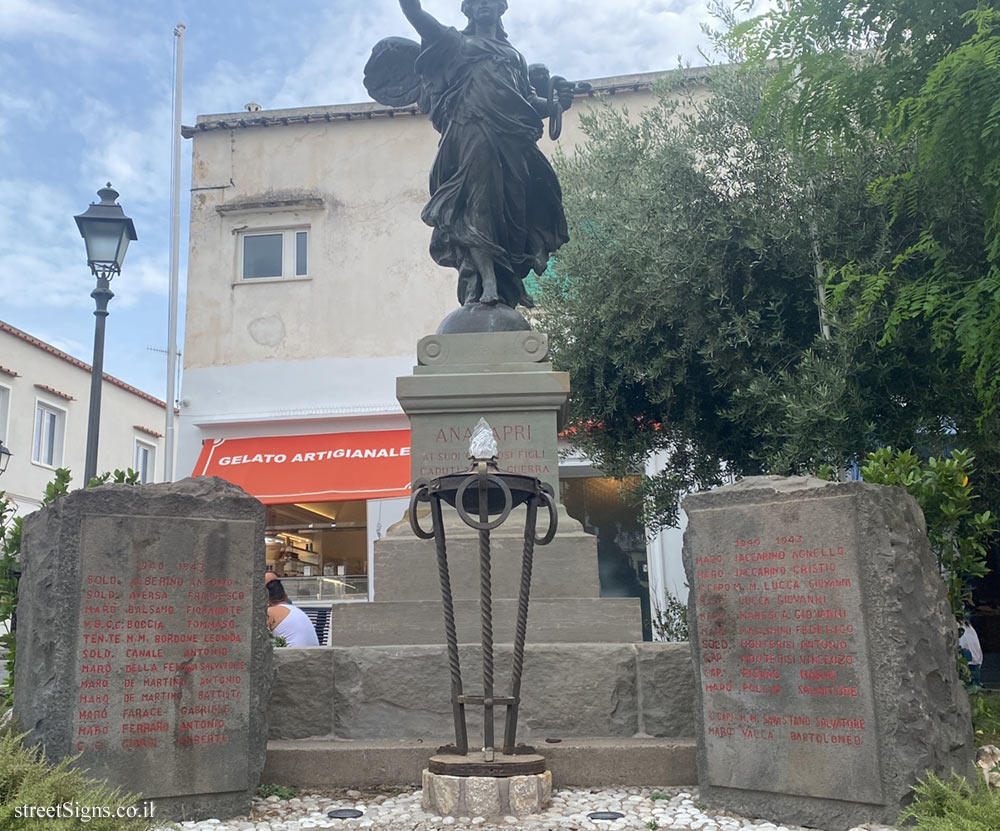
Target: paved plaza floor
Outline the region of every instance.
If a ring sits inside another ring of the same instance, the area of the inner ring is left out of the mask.
[[[797,827],[782,826],[764,819],[749,819],[699,807],[697,789],[668,788],[615,788],[611,789],[579,788],[555,789],[551,809],[540,815],[525,818],[507,817],[501,819],[437,817],[421,811],[421,790],[407,790],[400,793],[376,794],[347,791],[305,795],[289,800],[256,798],[252,817],[222,822],[211,820],[199,823],[182,823],[180,827],[186,831],[306,831],[310,829],[391,829],[395,831],[456,831],[460,829],[491,831],[522,829],[529,831],[624,831],[628,829],[687,831],[798,831]],[[328,819],[327,811],[352,807],[363,812],[362,817],[346,820]],[[588,815],[595,812],[618,812],[624,817],[614,820],[591,820]]]

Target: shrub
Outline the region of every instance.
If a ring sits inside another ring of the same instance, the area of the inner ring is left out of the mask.
[[[1000,692],[980,690],[970,694],[970,700],[972,712],[973,726],[977,746],[992,745],[1000,746]]]
[[[35,831],[43,827],[48,831],[79,831],[83,828],[93,831],[146,831],[155,827],[155,820],[139,818],[133,819],[99,816],[95,808],[114,814],[137,806],[137,798],[112,789],[106,783],[90,780],[80,771],[72,767],[70,758],[50,766],[40,749],[25,746],[21,736],[8,731],[0,735],[0,827],[6,831]],[[41,819],[37,817],[22,816],[25,806],[60,808],[63,817]],[[84,821],[84,810],[89,819]]]
[[[922,510],[926,521],[928,538],[938,561],[939,570],[946,581],[951,606],[956,619],[962,619],[967,607],[972,605],[971,580],[988,574],[986,542],[995,532],[995,518],[989,510],[977,514],[972,507],[978,496],[971,485],[974,457],[969,451],[953,451],[950,459],[930,457],[925,464],[910,450],[896,452],[890,447],[881,449],[869,455],[862,471],[864,481],[877,484],[902,486],[915,498]]]
[[[981,779],[974,785],[955,775],[947,782],[929,774],[927,780],[914,787],[915,801],[903,811],[897,823],[913,822],[920,831],[1000,831],[1000,790],[993,790]]]
[[[652,626],[656,638],[661,641],[680,642],[687,641],[689,637],[687,614],[687,606],[667,588],[664,592],[664,600],[662,608],[658,603],[654,603]]]
[[[19,570],[18,560],[22,537],[22,517],[13,517],[14,504],[0,491],[0,622],[9,626],[16,613],[18,588],[17,574]],[[6,668],[8,675],[5,686],[0,689],[0,708],[13,705],[14,676],[16,653],[16,640],[14,631],[0,636],[0,645],[7,648]],[[42,505],[47,506],[68,492],[71,475],[68,469],[56,469],[54,480],[47,485]]]
[[[272,783],[260,785],[257,789],[257,795],[262,798],[266,798],[274,796],[282,800],[288,800],[294,798],[298,795],[298,788],[294,786],[284,786]]]

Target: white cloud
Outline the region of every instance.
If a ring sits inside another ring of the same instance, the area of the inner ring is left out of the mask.
[[[0,180],[0,192],[16,195],[16,199],[0,200],[0,309],[12,308],[93,309],[93,302],[89,295],[95,283],[86,262],[85,244],[72,217],[86,209],[86,203],[77,203],[78,194],[34,181]],[[139,305],[145,298],[163,296],[166,292],[165,270],[155,264],[155,258],[142,252],[136,257],[130,248],[131,261],[126,262],[122,275],[112,285],[119,305],[126,307]]]
[[[330,9],[321,20],[315,22],[311,36],[312,43],[301,62],[289,72],[273,103],[265,104],[276,108],[341,103],[368,100],[362,84],[362,71],[372,48],[379,39],[391,35],[414,35],[395,0],[375,0],[352,12]],[[433,13],[435,3],[425,3],[425,7]]]
[[[679,55],[692,63],[700,63],[696,49],[706,41],[699,24],[709,19],[705,4],[699,0],[631,0],[627,3],[620,0],[565,0],[559,3],[515,4],[505,17],[513,43],[530,62],[545,62],[553,73],[576,79],[602,77],[676,68]]]
[[[36,97],[31,97],[8,90],[0,89],[0,135],[10,131],[13,122],[25,122],[35,126],[43,124],[51,117],[56,106],[57,97],[49,90],[40,90]]]
[[[504,20],[513,44],[531,62],[545,62],[555,74],[580,79],[676,68],[679,55],[692,64],[702,63],[696,49],[707,42],[699,24],[710,19],[703,0],[566,0],[528,3],[523,0],[512,0]],[[259,102],[267,109],[351,102],[368,100],[362,85],[362,69],[376,41],[393,34],[417,38],[394,0],[374,0],[356,11],[330,10],[321,19],[313,21],[302,60],[288,72],[273,100]],[[459,0],[424,0],[423,7],[446,25],[465,26]]]
[[[77,14],[41,0],[0,0],[0,20],[4,21],[0,29],[0,40],[43,39],[55,38],[68,40],[94,47],[102,47],[105,40],[92,15]]]
[[[101,183],[109,180],[129,203],[167,203],[170,177],[170,132],[171,118],[169,101],[131,122],[132,126],[117,125],[105,127],[90,139],[81,166],[81,181]]]
[[[164,263],[145,255],[137,259],[130,259],[123,267],[123,273],[115,279],[112,287],[116,295],[115,302],[123,308],[132,308],[151,298],[162,298],[168,295],[169,277]]]
[[[31,334],[35,337],[54,347],[89,363],[92,359],[93,343],[87,344],[72,338],[66,337],[64,333],[57,333],[44,329],[36,329]]]

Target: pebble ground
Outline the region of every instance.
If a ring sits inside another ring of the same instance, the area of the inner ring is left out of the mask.
[[[516,828],[528,831],[622,831],[636,829],[683,831],[798,831],[797,826],[783,826],[761,819],[748,819],[700,807],[695,789],[664,788],[590,789],[555,789],[551,806],[545,813],[526,818],[506,817],[501,819],[437,817],[421,810],[421,790],[390,791],[383,793],[364,793],[352,790],[305,794],[285,801],[274,796],[255,799],[252,816],[245,818],[225,821],[213,820],[180,823],[184,831],[307,831],[311,829],[335,829],[341,831],[356,829],[391,829],[395,831],[496,831]],[[351,808],[363,811],[363,817],[347,820],[328,819],[328,810]],[[624,814],[624,818],[613,821],[590,820],[587,815],[597,811],[614,811]]]

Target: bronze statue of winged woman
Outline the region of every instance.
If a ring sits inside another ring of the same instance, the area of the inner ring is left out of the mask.
[[[507,8],[507,0],[463,0],[461,8],[469,23],[463,30],[445,26],[421,8],[419,0],[400,0],[401,9],[422,40],[419,44],[404,38],[386,38],[377,44],[365,69],[365,86],[374,99],[389,106],[406,106],[419,102],[441,137],[430,177],[430,197],[421,218],[433,228],[430,254],[438,264],[458,270],[458,298],[463,307],[534,306],[522,282],[532,269],[540,275],[546,268],[550,254],[569,240],[557,175],[536,144],[543,135],[543,118],[550,119],[549,136],[557,139],[563,111],[571,106],[574,94],[588,89],[551,76],[542,64],[529,68],[522,55],[509,43],[501,19]],[[519,315],[513,315],[521,324],[489,324],[490,328],[529,328]]]

